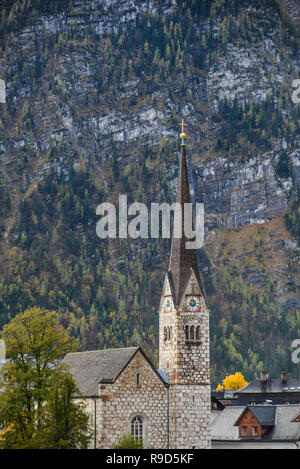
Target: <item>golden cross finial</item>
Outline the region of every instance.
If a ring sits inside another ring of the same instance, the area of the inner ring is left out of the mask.
[[[179,125],[181,126],[182,132],[180,135],[181,141],[181,145],[184,146],[185,146],[185,142],[186,136],[184,129],[184,127],[188,124],[185,124],[183,118],[182,121]]]
[[[183,118],[182,121],[179,125],[180,125],[182,129],[182,133],[184,133],[184,127],[188,124],[185,124]]]

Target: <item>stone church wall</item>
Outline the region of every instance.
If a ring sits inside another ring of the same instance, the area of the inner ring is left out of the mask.
[[[170,390],[170,448],[173,449],[210,449],[211,445],[211,436],[210,413],[210,390],[210,385],[171,385]]]
[[[141,353],[138,351],[129,364],[118,378],[113,384],[100,384],[99,389],[100,403],[97,418],[97,429],[98,447],[105,448],[111,448],[125,434],[131,432],[131,421],[134,416],[142,416],[146,430],[145,433],[145,446],[149,448],[167,448],[168,429],[167,422],[167,388],[157,375]],[[140,373],[141,384],[137,386],[137,373]],[[91,401],[90,405],[92,410],[93,403]]]
[[[92,437],[90,441],[89,448],[93,449],[101,447],[100,442],[101,431],[102,425],[102,414],[103,408],[101,399],[99,397],[93,398],[79,399],[85,405],[85,409],[88,414],[90,418],[90,428],[92,433]],[[96,421],[96,433],[95,430],[95,419]]]

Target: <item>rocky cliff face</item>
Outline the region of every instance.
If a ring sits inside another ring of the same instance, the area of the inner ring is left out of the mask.
[[[218,158],[201,168],[195,167],[196,198],[201,199],[205,202],[206,214],[206,227],[213,232],[224,228],[235,229],[249,225],[266,225],[283,214],[288,206],[290,195],[294,185],[299,185],[299,150],[290,151],[290,158],[292,169],[292,177],[281,181],[277,176],[275,170],[279,152],[275,150],[270,154],[266,154],[253,158],[249,162],[242,164],[231,162],[223,158]],[[300,272],[298,259],[299,253],[298,242],[282,229],[274,234],[273,245],[265,249],[268,253],[268,265],[273,269],[274,257],[280,255],[287,258],[292,251],[293,262],[298,276]],[[291,271],[287,261],[281,275],[277,272],[275,296],[281,304],[286,304],[290,307],[299,307],[300,303],[298,289],[295,296],[291,300],[287,286],[295,276],[295,271]],[[259,271],[246,272],[242,267],[241,274],[246,281],[259,287],[264,286]],[[208,232],[208,239],[212,236]]]
[[[288,14],[289,12],[290,17],[296,20],[300,19],[300,6],[298,1],[296,0],[284,0],[284,2],[287,8]]]
[[[30,226],[22,219],[23,201],[30,203],[38,187],[48,183],[49,175],[60,188],[70,181],[70,166],[76,171],[92,171],[101,197],[109,200],[121,191],[128,190],[145,200],[157,201],[167,193],[170,200],[174,195],[177,165],[175,156],[179,117],[184,117],[188,123],[188,134],[191,177],[195,199],[205,202],[208,259],[202,262],[204,277],[225,265],[252,289],[265,290],[271,281],[275,303],[296,314],[299,303],[299,249],[296,237],[287,231],[284,216],[300,185],[300,147],[297,108],[291,101],[291,80],[296,78],[300,63],[295,45],[282,39],[287,29],[278,12],[251,2],[226,14],[204,11],[199,13],[191,3],[190,10],[179,13],[176,1],[98,1],[79,0],[63,12],[40,15],[7,38],[0,61],[0,77],[6,80],[8,95],[1,117],[0,150],[1,186],[9,192],[10,202],[0,214],[2,229],[1,255],[5,266],[9,266],[8,252],[17,245],[29,260],[33,248],[43,236],[39,222],[31,216]],[[50,213],[40,213],[46,225],[51,220],[54,226],[44,229],[53,250],[58,236],[55,215],[54,191],[41,197]],[[113,280],[119,286],[118,263],[128,262],[125,254],[111,246],[102,260],[102,269],[111,261]],[[161,280],[167,254],[153,251],[145,261],[150,271],[158,266]],[[91,216],[88,221],[78,220],[72,228],[94,237],[95,220]],[[229,130],[231,111],[224,111],[225,103],[229,110],[234,106],[241,113],[236,122],[236,133]],[[160,287],[159,283],[147,301],[154,310],[158,303]],[[266,227],[258,236],[264,262],[258,262],[255,241],[259,227]],[[143,308],[132,290],[128,287],[128,304]],[[272,106],[270,122],[261,123],[264,106]],[[298,16],[298,2],[286,2],[292,18]],[[164,52],[163,57],[156,34],[164,30]],[[68,248],[62,248],[63,263],[72,262]],[[7,317],[10,301],[6,298],[2,305],[3,315]],[[100,201],[95,194],[89,203],[92,212]],[[22,237],[35,239],[29,247],[21,241]],[[127,268],[127,276],[135,270],[133,261]],[[248,243],[237,243],[239,233]],[[91,292],[88,309],[95,303]],[[171,153],[166,148],[169,141],[173,145]],[[133,257],[137,247],[128,247]],[[14,280],[8,276],[6,289]],[[147,182],[142,184],[141,174],[142,170]],[[55,270],[59,283],[63,277]],[[37,266],[39,274],[46,267]],[[221,319],[215,318],[215,328]],[[102,282],[95,274],[95,282]]]

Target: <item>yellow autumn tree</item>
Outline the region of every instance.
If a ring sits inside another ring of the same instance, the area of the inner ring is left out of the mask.
[[[235,374],[229,375],[223,380],[223,385],[219,384],[217,388],[216,389],[217,391],[222,390],[238,390],[247,385],[248,384],[241,372],[236,372]]]

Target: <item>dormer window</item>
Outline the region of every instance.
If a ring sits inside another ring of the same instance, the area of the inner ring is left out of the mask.
[[[249,438],[259,438],[263,437],[266,433],[275,427],[276,415],[276,406],[270,406],[260,405],[250,406],[248,405],[242,412],[237,420],[234,425],[239,427],[239,437],[242,438],[248,437]]]

